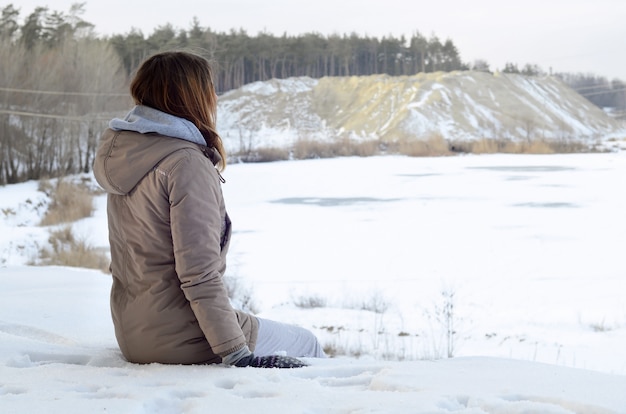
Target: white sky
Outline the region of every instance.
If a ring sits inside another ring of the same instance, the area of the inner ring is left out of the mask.
[[[195,15],[203,26],[218,31],[243,28],[252,36],[263,30],[278,35],[317,32],[325,35],[351,33],[381,37],[390,34],[398,37],[403,34],[409,37],[417,30],[429,38],[434,33],[443,41],[449,37],[460,50],[462,61],[470,63],[479,58],[489,62],[492,70],[503,68],[506,62],[517,63],[520,67],[527,63],[537,64],[546,71],[563,72],[582,72],[626,80],[626,0],[526,0],[522,1],[498,0],[319,0],[312,1],[282,0],[181,0],[165,1],[143,0],[86,0],[84,19],[94,24],[98,34],[125,34],[134,26],[148,36],[155,27],[170,23],[176,28],[188,29]],[[53,10],[68,12],[71,4],[78,0],[16,0],[12,3],[20,8],[22,19],[37,6],[48,6]],[[4,7],[11,2],[4,0],[0,5]]]

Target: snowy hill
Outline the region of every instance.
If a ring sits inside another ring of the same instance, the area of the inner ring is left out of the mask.
[[[253,83],[222,95],[219,100],[218,127],[229,151],[288,146],[300,139],[331,141],[348,137],[358,140],[375,139],[385,141],[427,139],[436,134],[454,142],[486,138],[520,140],[548,139],[594,141],[616,136],[626,136],[624,125],[609,116],[555,77],[530,77],[512,74],[492,74],[480,72],[453,72],[423,74],[399,77],[380,75],[361,77],[330,77],[319,79],[304,77]]]

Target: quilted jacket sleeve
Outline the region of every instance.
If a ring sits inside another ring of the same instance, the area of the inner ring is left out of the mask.
[[[169,196],[171,228],[176,270],[181,283],[181,287],[214,353],[223,356],[241,348],[247,343],[239,323],[237,316],[230,303],[222,278],[225,268],[225,253],[221,247],[222,231],[225,224],[225,208],[218,175],[211,162],[198,151],[187,151],[187,156],[183,157],[170,172],[167,182]]]

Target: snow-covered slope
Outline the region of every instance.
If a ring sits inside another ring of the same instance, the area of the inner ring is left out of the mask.
[[[555,77],[531,77],[509,74],[466,72],[419,74],[412,76],[393,77],[382,75],[359,77],[326,77],[318,80],[304,77],[253,83],[225,94],[219,99],[218,126],[229,151],[267,147],[286,147],[299,139],[334,140],[349,137],[355,139],[379,139],[385,141],[424,139],[439,135],[450,141],[462,141],[486,138],[493,139],[533,140],[537,139],[588,140],[600,140],[616,135],[622,137],[626,135],[624,126],[588,101]]]

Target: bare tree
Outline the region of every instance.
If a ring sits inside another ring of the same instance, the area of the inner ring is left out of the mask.
[[[108,42],[87,36],[82,38],[69,37],[54,47],[42,40],[27,46],[22,42],[5,40],[0,42],[0,58],[3,62],[3,70],[0,75],[0,85],[12,85],[0,89],[0,175],[0,183],[89,171],[99,135],[113,114],[118,115],[128,108],[131,103],[127,91],[128,79],[117,54]]]

